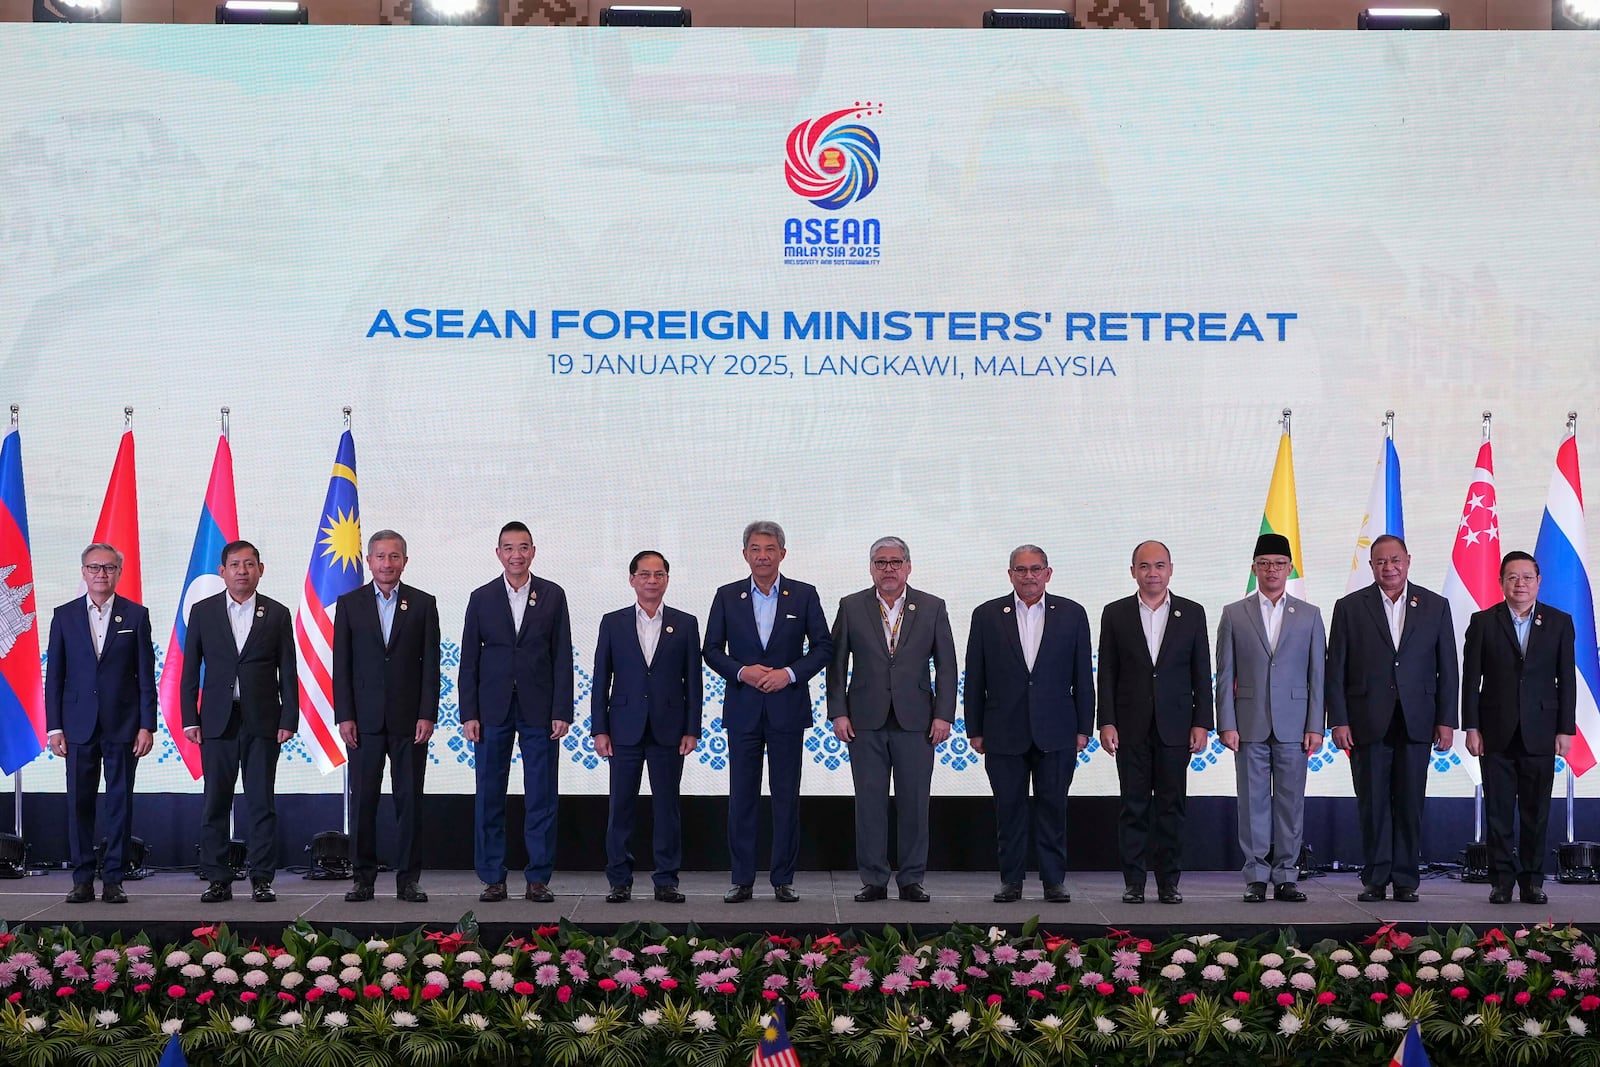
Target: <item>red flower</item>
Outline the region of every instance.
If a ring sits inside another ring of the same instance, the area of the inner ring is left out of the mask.
[[[195,996],[195,1002],[200,1005],[208,1004],[214,998],[215,994],[213,990],[206,990]]]
[[[1525,990],[1516,993],[1514,997],[1515,1003],[1519,1005],[1525,1005],[1531,1001],[1531,993]]]
[[[483,983],[469,980],[462,983],[463,987],[478,992],[483,991],[484,987]]]
[[[767,933],[765,939],[775,946],[788,948],[797,946],[800,942],[797,938]]]
[[[1147,940],[1142,940],[1137,943],[1136,950],[1142,953],[1147,953],[1153,951],[1153,946],[1151,942]]]
[[[370,999],[380,998],[383,994],[382,988],[376,984],[368,984],[362,989],[362,994],[365,998]]]
[[[618,984],[612,978],[601,978],[597,984],[603,990],[609,992],[618,988]]]
[[[1405,949],[1410,943],[1413,937],[1409,934],[1395,930],[1397,923],[1391,922],[1378,928],[1374,935],[1363,941],[1362,944],[1395,949]]]
[[[736,986],[730,982],[723,982],[715,985],[715,990],[720,993],[726,995],[732,995],[736,990]]]
[[[1054,952],[1063,946],[1072,947],[1075,943],[1071,939],[1047,933],[1044,936],[1044,946],[1047,952]]]
[[[12,993],[7,996],[7,1002],[14,1004],[20,1002],[23,996],[22,992],[18,991]],[[182,987],[173,987],[177,989]]]
[[[216,933],[218,929],[217,925],[213,924],[196,928],[192,932],[192,936],[198,939],[209,947],[214,943]]]
[[[64,986],[59,988],[55,991],[55,995],[59,998],[66,998],[75,995],[75,990],[69,986]]]
[[[1455,999],[1462,1000],[1466,999],[1469,995],[1469,991],[1466,987],[1458,986],[1450,989],[1450,996]]]
[[[851,993],[859,991],[860,988],[857,984],[849,982],[842,983],[842,989]]]
[[[1566,989],[1558,987],[1550,990],[1549,995],[1550,999],[1559,999],[1564,998],[1567,994]]]
[[[1127,989],[1128,994],[1136,996],[1144,994],[1145,990],[1142,986],[1134,985],[1130,985]]]
[[[1095,985],[1096,992],[1103,996],[1110,996],[1115,992],[1115,988],[1112,983],[1102,982]]]
[[[1238,1003],[1248,1003],[1251,998],[1251,993],[1241,990],[1233,992],[1232,999]]]
[[[563,985],[558,987],[556,995],[558,1002],[564,1004],[570,1001],[572,994],[571,986]]]
[[[1382,1003],[1388,999],[1388,995],[1380,991],[1370,993],[1370,999],[1376,1003]]]
[[[100,981],[93,984],[93,987],[96,992],[103,993],[109,990],[114,983],[110,981]]]
[[[1323,991],[1316,996],[1316,1003],[1320,1006],[1328,1006],[1335,1002],[1335,994],[1330,991]]]
[[[463,944],[467,943],[467,939],[459,933],[434,931],[424,935],[426,940],[433,942],[441,953],[453,954],[459,950]]]
[[[678,984],[677,980],[669,977],[663,979],[658,983],[661,988],[669,991],[676,988]]]
[[[148,992],[152,987],[150,983],[139,983],[134,986],[134,992],[141,994]]]
[[[1062,983],[1054,986],[1054,991],[1058,993],[1068,993],[1070,990],[1070,985],[1066,983]]]
[[[434,999],[441,995],[444,991],[444,987],[434,983],[430,983],[423,986],[420,993],[421,997],[424,1001]]]
[[[527,950],[529,946],[527,940],[522,938],[518,937],[507,941],[505,947],[514,950]]]
[[[1187,992],[1179,995],[1178,1002],[1181,1005],[1188,1005],[1197,999],[1197,994],[1193,992]]]
[[[918,989],[929,988],[930,984],[927,980],[916,980],[911,983],[912,988]]]
[[[646,997],[648,994],[648,989],[643,985],[635,985],[630,988],[630,992],[637,997]]]
[[[801,1000],[815,1000],[820,998],[820,994],[813,990],[806,990],[801,992],[800,997]]]
[[[1496,927],[1488,931],[1478,943],[1480,947],[1495,945],[1509,945],[1511,941],[1500,928]]]
[[[411,995],[410,990],[406,987],[402,985],[396,985],[390,989],[390,995],[393,999],[400,1000],[409,1000]]]
[[[1592,995],[1586,995],[1579,1001],[1579,1009],[1586,1012],[1593,1011],[1597,1008],[1600,1008],[1600,996]]]
[[[258,999],[258,993],[248,990],[241,993],[240,996],[241,1001],[248,1003],[253,1002]]]
[[[1484,1003],[1497,1005],[1501,1003],[1501,997],[1497,994],[1492,993],[1484,996]]]
[[[187,992],[184,986],[175,984],[168,987],[167,994],[170,998],[177,999],[181,999],[185,997]]]
[[[994,1006],[1000,1004],[1002,1000],[1001,996],[997,994],[990,994],[986,999],[986,1004],[989,1006]]]
[[[296,1002],[296,998],[294,994],[284,991],[280,991],[275,995],[279,1001],[292,1004]]]
[[[1403,981],[1396,985],[1395,990],[1396,994],[1402,996],[1409,996],[1413,991],[1413,987]]]
[[[308,1003],[313,1002],[320,998],[324,993],[323,989],[313,986],[306,990],[304,997]]]
[[[1043,992],[1037,989],[1029,989],[1027,993],[1028,997],[1032,999],[1044,999],[1045,995]]]
[[[11,944],[15,939],[16,935],[7,932],[5,933],[0,933],[0,948],[3,948]]]
[[[263,950],[269,958],[276,958],[287,953],[286,949],[276,946],[266,946]]]
[[[560,925],[541,925],[536,928],[535,932],[538,937],[545,938],[554,937],[560,933]]]
[[[337,995],[342,999],[348,1001],[352,1001],[356,999],[357,995],[355,991],[348,987],[340,987],[337,991]]]
[[[814,949],[827,948],[831,954],[841,951],[843,947],[842,943],[837,935],[829,934],[813,941],[812,946]]]
[[[953,992],[958,993],[963,993],[967,991],[967,987],[966,983],[957,983],[952,989]]]
[[[779,995],[776,990],[767,989],[762,991],[761,996],[768,1001],[777,1000]]]
[[[513,985],[513,991],[519,995],[524,996],[529,996],[535,993],[535,988],[532,983],[525,981],[519,981]],[[568,989],[564,985],[561,989]]]
[[[1289,1007],[1293,1005],[1295,1001],[1295,997],[1289,993],[1280,993],[1277,997],[1277,1002],[1280,1007]]]

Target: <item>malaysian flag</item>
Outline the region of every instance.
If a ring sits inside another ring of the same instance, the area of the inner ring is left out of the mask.
[[[800,1067],[798,1056],[790,1040],[786,1029],[782,1004],[774,1001],[772,1014],[766,1018],[763,1033],[752,1058],[752,1067]]]
[[[323,774],[345,763],[346,755],[335,725],[331,677],[334,618],[337,597],[363,585],[362,546],[358,501],[355,452],[352,434],[348,429],[341,436],[295,620],[301,715],[311,735],[310,749]]]

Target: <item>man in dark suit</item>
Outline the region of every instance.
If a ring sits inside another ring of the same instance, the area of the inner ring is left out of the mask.
[[[743,552],[751,577],[718,588],[707,624],[703,654],[707,665],[726,680],[723,719],[729,742],[730,786],[728,833],[733,885],[723,898],[728,904],[751,900],[755,869],[755,846],[764,752],[770,784],[773,830],[769,876],[778,902],[793,903],[799,899],[792,884],[799,844],[799,799],[804,733],[813,723],[809,682],[832,658],[832,641],[816,589],[778,573],[786,551],[783,529],[773,521],[749,523],[743,534]]]
[[[1363,889],[1357,898],[1365,903],[1383,900],[1391,882],[1396,902],[1418,900],[1420,838],[1430,742],[1441,752],[1450,750],[1456,720],[1459,676],[1451,611],[1445,598],[1407,581],[1411,558],[1402,539],[1386,534],[1374,540],[1369,557],[1376,583],[1345,596],[1335,603],[1329,637],[1325,706],[1334,744],[1350,754],[1364,849]]]
[[[1210,650],[1204,609],[1197,603],[1168,593],[1173,568],[1169,550],[1159,541],[1145,541],[1134,549],[1130,571],[1139,588],[1136,595],[1107,604],[1103,610],[1098,655],[1098,689],[1101,745],[1117,760],[1121,806],[1119,840],[1125,882],[1124,903],[1143,903],[1147,865],[1155,868],[1159,901],[1178,905],[1189,757],[1204,750],[1213,721]]]
[[[679,790],[684,758],[696,749],[700,738],[703,686],[698,623],[694,616],[663,604],[671,567],[661,552],[641,551],[629,562],[630,584],[638,597],[635,605],[606,614],[601,621],[594,665],[591,731],[597,755],[610,760],[610,803],[606,838],[608,903],[624,903],[631,899],[634,862],[629,847],[643,770],[648,765],[653,811],[654,898],[659,902],[684,903],[685,897],[678,887],[681,850]]]
[[[107,904],[128,902],[122,884],[131,835],[131,810],[137,760],[151,751],[157,706],[150,619],[145,606],[113,595],[122,569],[123,554],[108,544],[94,543],[81,552],[81,571],[88,593],[56,609],[50,629],[45,693],[47,736],[53,754],[66,760],[69,840],[74,886],[65,899],[70,904],[94,900],[96,798],[104,765],[106,789],[106,851],[102,868],[103,899]]]
[[[381,530],[369,539],[367,561],[373,582],[339,597],[335,613],[333,674],[335,718],[348,751],[354,820],[354,888],[344,895],[347,902],[372,901],[377,870],[376,828],[384,765],[388,760],[398,832],[397,895],[400,900],[424,904],[428,898],[418,884],[420,865],[415,850],[421,810],[429,741],[437,718],[440,692],[440,629],[435,597],[400,581],[408,559],[405,539],[394,530]]]
[[[874,586],[842,598],[832,629],[833,653],[826,674],[827,709],[834,733],[848,748],[855,795],[856,855],[863,886],[854,899],[864,903],[887,898],[890,779],[892,773],[897,814],[898,895],[901,900],[926,903],[930,898],[923,886],[928,844],[928,805],[936,746],[947,739],[954,717],[958,673],[952,632],[944,600],[907,586],[911,570],[910,548],[898,537],[884,537],[869,549],[869,572]]]
[[[284,605],[256,592],[264,570],[257,548],[244,540],[224,546],[220,570],[226,590],[194,604],[189,618],[181,687],[182,716],[186,737],[200,745],[204,790],[201,842],[201,873],[210,883],[200,900],[215,904],[233,898],[227,853],[230,842],[229,819],[241,767],[249,819],[248,862],[253,901],[264,903],[276,900],[272,884],[277,862],[275,780],[281,745],[294,735],[299,719],[296,654],[290,613]]]
[[[1468,753],[1481,759],[1492,904],[1510,903],[1513,882],[1519,883],[1523,903],[1547,904],[1543,888],[1545,847],[1555,756],[1567,757],[1576,731],[1575,632],[1571,615],[1536,600],[1541,578],[1538,562],[1527,552],[1513,551],[1503,557],[1499,574],[1505,602],[1472,615],[1466,633],[1463,653],[1461,714]],[[1513,854],[1513,820],[1520,814],[1520,843]]]
[[[981,604],[973,613],[967,646],[964,700],[966,733],[974,750],[983,756],[996,803],[998,853],[1002,886],[993,899],[1000,904],[1020,900],[1024,878],[1028,827],[1031,821],[1046,902],[1070,902],[1066,886],[1066,805],[1076,763],[1095,726],[1089,624],[1083,607],[1070,599],[1045,594],[1052,572],[1044,549],[1024,544],[1011,552],[1007,571],[1015,593]],[[1033,789],[1030,820],[1029,783]]]
[[[568,731],[573,713],[573,656],[567,599],[561,587],[530,572],[536,550],[527,525],[513,520],[502,528],[496,550],[504,574],[471,593],[465,616],[459,672],[459,704],[464,736],[476,746],[475,867],[484,887],[479,900],[492,903],[506,900],[506,798],[513,744],[519,746],[523,762],[526,899],[543,904],[555,901],[547,885],[553,871],[556,847],[560,742]]]

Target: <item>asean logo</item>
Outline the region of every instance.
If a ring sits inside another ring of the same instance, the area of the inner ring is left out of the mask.
[[[798,124],[788,136],[785,175],[791,189],[818,207],[828,210],[837,210],[870,194],[877,184],[880,164],[880,146],[877,133],[857,120],[870,115],[881,114],[881,105],[857,101],[853,107],[833,112]]]

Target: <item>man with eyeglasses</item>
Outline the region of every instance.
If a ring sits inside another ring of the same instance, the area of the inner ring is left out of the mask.
[[[1538,562],[1527,552],[1511,551],[1504,556],[1499,570],[1504,602],[1473,614],[1466,631],[1463,654],[1461,715],[1469,754],[1481,758],[1487,847],[1492,889],[1488,900],[1495,905],[1510,903],[1513,883],[1519,884],[1522,903],[1541,905],[1548,902],[1543,888],[1547,825],[1554,774],[1554,756],[1567,757],[1576,732],[1575,633],[1572,616],[1537,599],[1541,578]],[[1515,851],[1512,846],[1514,816],[1518,817],[1520,833]]]
[[[1322,746],[1325,634],[1320,609],[1286,592],[1292,569],[1292,547],[1284,534],[1268,533],[1258,536],[1252,568],[1257,590],[1222,610],[1217,639],[1216,701],[1219,741],[1235,753],[1238,840],[1244,857],[1245,903],[1264,902],[1269,881],[1276,901],[1304,902],[1307,895],[1298,888],[1298,861],[1304,830],[1304,796],[1308,756]]]
[[[1372,541],[1369,560],[1376,582],[1336,601],[1330,627],[1325,684],[1325,706],[1334,744],[1349,754],[1361,825],[1364,857],[1362,902],[1382,901],[1392,883],[1396,902],[1416,902],[1420,880],[1420,835],[1429,759],[1429,741],[1441,753],[1451,749],[1457,713],[1459,674],[1452,617],[1448,600],[1408,581],[1411,557],[1402,538],[1385,534]]]
[[[888,838],[891,774],[895,793],[898,899],[923,904],[931,899],[924,887],[928,841],[928,805],[936,746],[948,738],[955,713],[957,666],[952,630],[944,600],[907,586],[912,564],[908,545],[899,537],[883,537],[869,549],[869,572],[873,585],[841,599],[832,630],[833,656],[826,673],[828,713],[835,736],[847,745],[855,796],[856,855],[863,886],[854,899],[863,903],[886,899],[889,875]]]
[[[1045,593],[1052,574],[1044,549],[1026,543],[1011,551],[1007,571],[1014,593],[985,603],[973,611],[966,654],[964,693],[965,731],[974,750],[982,755],[995,800],[1001,886],[992,899],[999,904],[1021,900],[1030,823],[1046,902],[1069,903],[1065,879],[1067,866],[1066,805],[1077,758],[1087,745],[1095,722],[1089,625],[1084,608],[1073,600]]]
[[[45,687],[47,738],[53,755],[65,759],[69,846],[74,882],[66,903],[86,903],[94,900],[96,799],[104,766],[106,850],[102,870],[102,901],[115,905],[128,902],[122,885],[131,836],[131,811],[137,761],[152,750],[157,706],[151,626],[146,607],[114,594],[122,572],[123,553],[107,543],[93,543],[83,550],[80,559],[86,594],[55,609],[49,633]]]
[[[636,594],[636,603],[602,617],[594,662],[591,732],[596,754],[610,761],[609,814],[606,836],[608,903],[626,903],[631,899],[634,863],[629,847],[643,771],[648,767],[653,811],[653,880],[655,901],[678,904],[686,900],[678,885],[681,860],[681,823],[679,791],[684,759],[698,746],[701,730],[703,686],[698,622],[693,615],[663,604],[670,578],[670,565],[662,553],[648,550],[637,553],[629,563],[629,583]]]
[[[1116,759],[1120,794],[1119,844],[1125,881],[1124,904],[1144,903],[1147,868],[1154,867],[1160,903],[1181,904],[1180,884],[1189,758],[1205,749],[1213,722],[1211,663],[1205,614],[1200,604],[1168,593],[1173,567],[1168,547],[1153,539],[1135,547],[1129,570],[1138,587],[1137,594],[1104,606],[1097,663],[1101,745]]]

